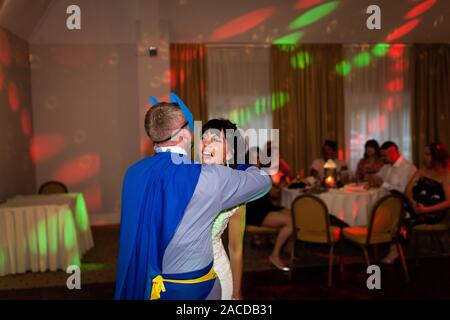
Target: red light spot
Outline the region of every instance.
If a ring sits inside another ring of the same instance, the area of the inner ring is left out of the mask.
[[[397,61],[391,65],[391,71],[395,73],[402,73],[406,70],[408,66],[406,61],[400,60]]]
[[[65,149],[68,143],[68,139],[64,136],[60,134],[43,134],[31,138],[30,143],[30,154],[32,159],[35,164],[41,163],[53,157],[58,154]]]
[[[394,58],[398,58],[403,56],[404,52],[405,46],[404,44],[393,44],[389,50],[389,53],[388,53],[390,57]]]
[[[172,88],[174,88],[176,84],[182,85],[184,83],[185,79],[185,73],[183,69],[179,70],[174,68],[172,68],[170,72],[170,81]]]
[[[338,153],[338,158],[339,160],[343,160],[344,158],[344,154],[343,150],[339,150]]]
[[[357,146],[355,146],[357,150],[361,150],[360,149],[362,145],[362,136],[361,134],[357,136],[355,140],[355,145]]]
[[[393,100],[392,96],[388,98],[384,103],[384,107],[390,112],[392,112],[393,106]]]
[[[16,84],[13,82],[11,82],[8,87],[8,96],[9,104],[12,110],[12,111],[17,112],[19,108],[20,102],[19,95],[19,91]]]
[[[87,180],[99,174],[100,166],[100,155],[97,153],[89,153],[78,157],[72,160],[67,162],[56,169],[52,175],[52,179],[63,182],[70,186]]]
[[[200,59],[204,57],[204,50],[205,52],[204,46],[200,46],[199,53],[199,57]]]
[[[401,78],[397,78],[392,80],[387,83],[386,88],[389,92],[395,92],[402,91],[404,86],[403,85],[403,79]]]
[[[169,71],[165,71],[163,77],[163,83],[167,84],[170,83],[171,79],[171,72]]]
[[[102,194],[100,186],[98,182],[89,187],[83,191],[82,191],[86,204],[88,211],[92,213],[101,209],[102,203]]]
[[[391,42],[396,40],[402,37],[413,30],[420,22],[422,20],[418,18],[410,21],[406,23],[400,27],[396,29],[391,33],[386,38],[385,42]]]
[[[213,41],[217,41],[226,39],[237,35],[245,32],[257,26],[266,20],[273,15],[274,9],[271,7],[267,7],[265,8],[259,9],[241,16],[225,24],[220,27],[211,35],[210,39]]]
[[[168,102],[170,101],[170,97],[168,93],[167,95],[163,96],[161,96],[157,98],[159,102]]]
[[[298,0],[294,6],[295,9],[306,9],[310,7],[314,6],[323,2],[325,1],[323,0]]]
[[[404,19],[407,20],[411,19],[418,16],[422,14],[436,4],[436,0],[428,0],[418,5],[411,10],[405,15]]]
[[[385,118],[382,114],[379,119],[379,122],[380,130],[384,130],[385,128]]]
[[[28,109],[23,109],[21,113],[21,125],[23,134],[27,137],[30,135],[31,131],[31,118],[30,113]]]
[[[0,30],[0,63],[2,63],[8,66],[12,63],[11,46],[7,35],[4,31]]]
[[[5,78],[2,65],[0,63],[0,93],[3,90],[5,81]]]
[[[141,156],[146,157],[151,155],[154,153],[153,148],[153,146],[151,140],[148,138],[142,138],[140,142],[140,152]]]

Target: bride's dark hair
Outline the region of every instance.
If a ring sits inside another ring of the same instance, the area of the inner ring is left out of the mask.
[[[233,160],[229,167],[233,168],[237,168],[238,164],[242,164],[242,162],[245,158],[246,147],[245,146],[245,141],[237,127],[234,123],[229,120],[225,119],[211,119],[204,124],[202,128],[202,134],[209,130],[216,130],[220,132],[223,132],[227,142],[227,146],[229,150],[233,155]],[[233,135],[227,135],[227,130],[233,130]],[[239,152],[243,155],[239,157]],[[241,163],[238,163],[240,159]]]

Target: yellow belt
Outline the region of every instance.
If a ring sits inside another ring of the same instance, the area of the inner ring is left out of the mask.
[[[217,278],[217,276],[213,268],[211,268],[209,272],[203,276],[195,279],[177,280],[165,279],[160,275],[159,275],[152,279],[152,288],[150,300],[155,300],[160,299],[160,293],[166,291],[164,284],[164,282],[176,283],[185,284],[193,284],[202,282],[210,280]]]

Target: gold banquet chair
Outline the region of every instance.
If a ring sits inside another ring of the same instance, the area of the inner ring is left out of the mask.
[[[409,276],[404,253],[402,245],[399,241],[400,233],[401,220],[403,216],[403,203],[401,197],[394,195],[387,195],[377,201],[377,202],[373,208],[371,214],[369,226],[362,226],[348,227],[343,229],[343,237],[348,240],[361,247],[364,253],[365,260],[367,265],[370,266],[370,261],[368,253],[368,247],[384,243],[389,243],[394,242],[399,252],[404,273],[407,283],[409,280]]]
[[[446,215],[441,223],[435,224],[423,224],[417,225],[412,228],[412,233],[414,252],[414,259],[417,265],[418,261],[418,254],[419,243],[418,239],[420,234],[429,234],[430,238],[433,243],[437,242],[439,246],[441,253],[445,253],[445,249],[441,237],[443,235],[449,231],[448,211],[446,211]]]
[[[329,256],[328,277],[328,286],[332,286],[332,276],[334,257],[334,249],[335,245],[339,240],[341,231],[339,227],[331,226],[328,210],[326,204],[319,198],[312,195],[299,195],[293,202],[291,206],[293,227],[289,279],[292,279],[293,270],[293,266],[295,259],[295,248],[297,242],[310,243],[326,244],[330,246]]]

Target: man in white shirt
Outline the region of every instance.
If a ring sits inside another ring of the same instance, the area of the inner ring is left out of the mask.
[[[385,164],[377,174],[369,177],[369,182],[370,186],[379,187],[381,186],[389,191],[396,191],[404,194],[407,185],[417,170],[415,166],[400,155],[398,147],[394,142],[388,141],[381,146],[381,154]],[[399,255],[395,244],[391,244],[391,246],[388,255],[382,259],[382,262],[386,264],[393,264]]]
[[[415,166],[410,162],[402,157],[397,146],[394,142],[388,141],[381,146],[381,154],[385,164],[377,174],[370,177],[369,182],[370,186],[377,187],[382,187],[390,191],[395,190],[401,193],[404,193],[408,183],[417,170]]]

